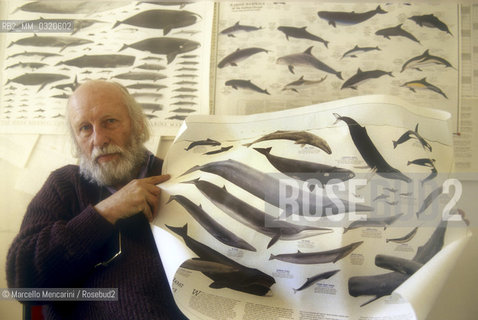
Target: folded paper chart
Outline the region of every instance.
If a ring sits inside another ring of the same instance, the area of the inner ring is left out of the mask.
[[[450,116],[447,112],[413,106],[395,97],[375,95],[350,98],[283,111],[243,116],[190,116],[185,120],[166,157],[163,172],[171,175],[171,179],[162,185],[161,212],[151,226],[176,302],[185,315],[195,319],[425,319],[435,297],[469,238],[466,214],[455,206],[461,191],[460,181],[453,176],[453,152]]]

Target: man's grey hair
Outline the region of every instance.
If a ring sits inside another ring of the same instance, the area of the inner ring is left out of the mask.
[[[123,95],[123,99],[125,104],[132,123],[132,138],[143,144],[150,139],[150,125],[148,120],[143,111],[142,107],[129,92],[126,87],[116,82],[112,81],[107,82],[115,86],[120,90]],[[70,121],[69,112],[69,107],[71,96],[67,103],[66,108],[65,116],[68,129],[75,146],[75,156],[79,156],[80,152],[81,152],[77,141],[75,137],[75,133]],[[101,81],[103,80],[88,80],[92,82]]]

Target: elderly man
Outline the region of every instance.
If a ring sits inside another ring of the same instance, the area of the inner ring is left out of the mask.
[[[148,222],[154,218],[158,211],[160,188],[156,185],[170,178],[161,174],[162,161],[147,151],[143,144],[149,137],[149,129],[141,108],[122,86],[116,83],[103,81],[88,81],[77,88],[68,101],[67,110],[68,123],[80,159],[79,166],[69,165],[52,172],[45,184],[29,205],[20,230],[9,251],[7,261],[7,280],[10,287],[41,288],[118,288],[118,301],[57,301],[46,304],[43,308],[47,319],[178,319],[185,318],[175,305]]]

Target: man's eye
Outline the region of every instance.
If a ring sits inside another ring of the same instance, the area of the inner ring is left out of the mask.
[[[119,121],[116,119],[112,118],[105,120],[105,126],[109,127],[107,128],[112,128],[116,127]]]
[[[91,128],[91,126],[89,125],[83,125],[85,126],[81,126],[79,129],[80,132],[85,132],[90,130]]]

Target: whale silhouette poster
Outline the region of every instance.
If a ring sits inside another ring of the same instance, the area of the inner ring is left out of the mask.
[[[442,111],[416,107],[396,97],[369,95],[258,115],[230,116],[195,115],[187,119],[175,139],[165,159],[163,173],[171,174],[171,179],[162,185],[161,212],[153,223],[152,228],[176,302],[183,312],[192,319],[272,319],[285,318],[370,319],[425,319],[431,305],[430,293],[436,294],[468,239],[467,214],[454,205],[460,182],[452,177],[453,159],[450,114]],[[424,301],[422,287],[430,288]]]
[[[69,95],[80,82],[92,78],[112,79],[125,85],[141,103],[157,131],[174,137],[182,120],[192,113],[249,114],[293,108],[335,99],[367,94],[388,94],[398,96],[418,106],[438,108],[451,113],[456,127],[460,104],[459,81],[460,74],[459,47],[459,7],[455,4],[331,2],[219,2],[103,1],[3,1],[2,18],[13,23],[2,32],[1,51],[4,59],[0,76],[4,88],[0,93],[0,117],[2,132],[45,133],[63,133],[63,109]],[[21,25],[46,25],[47,19],[67,19],[72,25],[67,32],[34,32]]]
[[[64,133],[64,110],[69,96],[79,84],[89,79],[103,79],[116,81],[126,87],[142,106],[155,131],[160,131],[162,135],[174,135],[185,116],[194,113],[209,113],[209,97],[200,93],[209,91],[209,62],[214,2],[182,3],[171,3],[148,1],[2,1],[2,21],[10,22],[2,24],[2,70],[0,77],[3,85],[0,95],[0,117],[2,131],[30,133]]]

